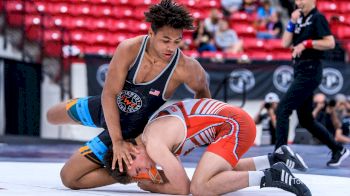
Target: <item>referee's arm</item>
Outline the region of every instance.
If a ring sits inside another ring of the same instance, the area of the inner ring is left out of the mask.
[[[312,45],[313,49],[320,50],[325,50],[334,49],[335,47],[335,40],[333,35],[330,35],[326,36],[319,40],[313,40]]]
[[[285,31],[282,38],[282,47],[287,48],[291,46],[293,37],[293,33],[286,31]]]
[[[282,47],[288,48],[289,47],[292,45],[293,33],[294,29],[298,19],[301,15],[301,9],[295,9],[291,15],[291,19],[289,24],[287,29],[284,33],[282,39]],[[289,26],[290,25],[295,25],[293,26]]]

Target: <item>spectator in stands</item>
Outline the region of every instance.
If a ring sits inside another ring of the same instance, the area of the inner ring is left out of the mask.
[[[197,29],[194,31],[193,36],[194,44],[199,52],[208,51],[216,51],[215,43],[213,37],[213,35],[209,32],[208,32],[204,26],[204,22],[201,20],[197,20]]]
[[[323,93],[319,93],[314,96],[313,100],[314,104],[313,114],[314,118],[328,129],[328,130],[334,137],[337,142],[346,143],[350,143],[350,137],[348,137],[346,133],[348,129],[348,120],[344,118],[344,126],[342,126],[342,119],[338,118],[338,116],[336,110],[337,101],[333,99],[327,101],[326,97]],[[344,132],[344,128],[345,130],[345,135]]]
[[[342,142],[350,143],[350,96],[347,97],[346,106],[346,114],[342,117],[341,122],[342,123],[341,130],[343,132],[339,132],[343,135],[347,138],[347,139]],[[337,130],[336,135],[337,133],[339,134]]]
[[[337,115],[335,110],[336,102],[335,100],[327,100],[325,95],[322,93],[318,93],[314,95],[313,100],[313,110],[312,114],[316,121],[320,122],[334,137],[335,131],[337,126],[339,126],[339,123],[337,123]]]
[[[267,94],[266,95],[264,101],[261,105],[259,110],[257,114],[255,115],[254,120],[256,124],[262,124],[262,131],[264,132],[268,132],[271,136],[270,144],[274,144],[276,140],[275,132],[276,124],[276,114],[275,114],[279,101],[279,97],[276,93],[272,92],[271,92]]]
[[[242,5],[243,1],[241,0],[221,0],[221,4],[224,17],[227,19],[229,19],[231,15],[231,14],[239,10]]]
[[[254,24],[257,30],[264,29],[265,29],[266,26],[270,19],[270,16],[276,12],[275,8],[271,6],[271,4],[269,0],[264,0],[261,5],[261,6],[258,7],[257,12],[257,19],[255,23],[256,24]]]
[[[340,93],[339,93],[335,95],[336,107],[337,115],[338,115],[340,119],[347,115],[347,99],[345,95]]]
[[[257,38],[262,39],[279,39],[282,37],[283,31],[283,25],[280,18],[281,15],[280,12],[274,12],[269,18],[268,22],[266,24],[265,31],[259,31],[257,34]]]
[[[257,0],[244,0],[242,6],[240,10],[246,12],[248,14],[252,14],[256,13],[257,9],[258,9],[259,3]]]
[[[227,21],[223,19],[219,21],[219,28],[217,32],[215,34],[215,42],[218,48],[225,52],[230,53],[237,53],[242,51],[243,49],[243,42],[240,40],[239,39],[236,33],[233,29],[230,29]]]
[[[213,35],[214,35],[218,28],[218,26],[220,18],[220,13],[218,9],[216,8],[212,8],[210,14],[204,21],[204,23],[205,29]]]
[[[257,15],[259,20],[268,20],[268,19],[272,14],[276,12],[276,9],[272,6],[270,1],[268,0],[264,0],[261,5],[261,6],[258,7],[257,11]]]

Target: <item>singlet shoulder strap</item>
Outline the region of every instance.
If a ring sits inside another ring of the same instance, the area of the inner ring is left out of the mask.
[[[128,74],[126,80],[130,82],[134,83],[134,79],[135,73],[136,73],[139,66],[142,60],[146,47],[149,36],[147,35],[145,36],[144,36],[140,49],[136,57],[134,62],[132,64],[131,68],[128,72]]]

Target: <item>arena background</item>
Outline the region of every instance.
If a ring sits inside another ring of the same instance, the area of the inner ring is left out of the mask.
[[[124,186],[117,184],[105,187],[80,191],[67,189],[60,181],[59,171],[73,152],[85,142],[100,133],[99,129],[68,125],[56,126],[48,124],[45,115],[48,108],[61,101],[76,97],[82,97],[101,93],[109,61],[116,47],[121,41],[134,36],[146,34],[149,24],[145,22],[143,13],[151,4],[160,2],[156,0],[0,0],[0,195],[95,195],[144,195],[135,184]],[[207,72],[212,95],[216,98],[244,108],[251,116],[255,115],[261,106],[264,95],[272,91],[282,97],[294,77],[291,65],[291,50],[281,47],[281,39],[257,39],[258,30],[255,25],[257,18],[257,12],[247,13],[242,9],[232,13],[228,18],[230,29],[234,30],[243,42],[243,51],[235,54],[219,51],[198,53],[192,37],[193,31],[184,31],[184,53],[198,60]],[[343,196],[349,195],[350,173],[350,163],[348,158],[337,169],[326,167],[326,163],[330,158],[329,149],[323,145],[317,145],[308,132],[297,127],[296,114],[292,114],[288,142],[292,148],[302,156],[310,168],[307,172],[295,172],[310,188],[313,195],[322,196],[334,195]],[[326,17],[330,24],[331,30],[336,39],[336,48],[325,53],[323,79],[318,91],[326,94],[328,99],[333,99],[338,93],[350,96],[350,70],[349,65],[350,43],[350,0],[317,0],[317,7]],[[221,0],[175,0],[185,5],[197,20],[203,20],[209,16],[212,9],[218,9],[222,18]],[[265,144],[269,139],[262,134],[259,124],[255,144],[245,156],[258,156],[272,152],[275,147]],[[294,7],[291,0],[270,0],[271,5],[281,13],[281,18],[284,28]],[[280,190],[272,189],[261,190],[257,187],[250,187],[234,193],[232,195],[291,195]],[[198,148],[191,155],[181,159],[190,178],[198,161],[205,148]],[[182,85],[166,104],[193,96],[190,89]],[[261,0],[241,0],[253,2]]]

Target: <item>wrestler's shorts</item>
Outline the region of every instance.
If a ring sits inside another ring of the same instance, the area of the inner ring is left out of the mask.
[[[69,100],[66,105],[66,109],[68,114],[73,120],[82,125],[91,127],[95,127],[104,128],[105,130],[96,137],[89,141],[82,147],[79,149],[82,155],[83,155],[90,160],[95,163],[102,166],[104,165],[103,162],[104,156],[108,150],[108,146],[112,144],[108,131],[106,129],[106,124],[103,118],[102,112],[101,97],[99,96],[94,96],[90,97],[80,98]]]
[[[224,123],[224,124],[216,128],[216,136],[215,141],[208,145],[207,151],[211,152],[220,156],[229,162],[234,169],[239,160],[249,149],[253,144],[255,139],[256,133],[256,126],[254,121],[246,112],[239,108],[233,107],[227,107],[220,111],[218,115],[227,116],[231,118]]]
[[[78,123],[84,125],[84,126],[97,127],[102,127],[101,120],[102,105],[101,104],[101,97],[99,96],[92,96],[90,97],[78,98],[68,101],[66,105],[66,109],[67,113],[70,117],[72,119]]]

